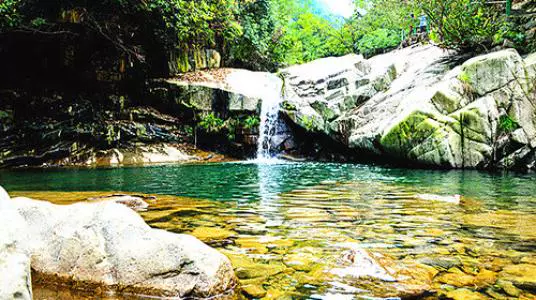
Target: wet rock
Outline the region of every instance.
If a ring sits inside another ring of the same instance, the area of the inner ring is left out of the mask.
[[[246,279],[253,279],[268,278],[275,275],[282,273],[286,268],[283,264],[277,263],[264,264],[255,262],[247,256],[243,255],[239,255],[232,253],[226,253],[231,261],[237,275],[241,280]]]
[[[517,297],[521,294],[521,290],[520,290],[514,286],[512,282],[499,279],[497,282],[497,286],[503,290],[506,294],[510,296]]]
[[[240,224],[239,226],[235,228],[235,231],[241,234],[258,235],[262,235],[266,233],[267,231],[266,227],[262,225],[258,224]]]
[[[223,228],[217,227],[196,227],[191,234],[201,240],[201,241],[208,242],[224,240],[236,236],[235,232]]]
[[[376,296],[409,298],[420,297],[434,290],[432,286],[432,279],[438,272],[434,269],[410,260],[396,260],[391,257],[375,252],[370,252],[360,249],[353,249],[344,253],[340,263],[347,262],[351,262],[347,267],[333,269],[329,272],[341,277],[349,277],[360,278],[352,285],[356,287],[371,291]]]
[[[249,284],[251,285],[246,285],[242,286],[242,292],[246,297],[251,298],[260,298],[264,297],[267,293],[267,291],[261,286],[257,285],[253,285]]]
[[[359,249],[353,249],[343,253],[343,259],[351,263],[350,267],[344,268],[339,268],[329,271],[334,274],[342,277],[350,275],[357,278],[364,277],[371,277],[379,279],[383,281],[388,281],[392,282],[396,280],[391,274],[372,257],[370,253],[365,250]]]
[[[303,271],[307,272],[311,271],[319,259],[311,253],[295,253],[293,254],[289,254],[284,257],[283,261],[285,265],[298,271]]]
[[[143,200],[149,197],[131,195],[117,194],[113,194],[113,195],[89,198],[88,200],[93,202],[98,201],[108,201],[124,205],[136,211],[145,211],[149,207],[148,203]],[[153,199],[155,198],[150,198]]]
[[[489,288],[485,291],[487,295],[488,295],[493,299],[502,300],[506,300],[507,298],[507,296],[500,293],[496,290],[492,288]]]
[[[240,238],[235,241],[235,243],[243,249],[247,249],[249,253],[264,254],[268,252],[268,249],[265,244],[261,243],[258,239],[254,238]]]
[[[533,229],[536,225],[536,218],[531,214],[521,212],[517,212],[498,210],[493,212],[474,214],[467,214],[463,216],[463,222],[468,225],[482,227],[498,228],[519,236],[524,239],[532,239],[536,238],[536,233]]]
[[[483,295],[477,292],[472,291],[468,289],[459,289],[448,292],[446,295],[449,298],[455,300],[485,300],[488,298]]]
[[[438,268],[441,268],[447,270],[454,267],[458,267],[462,265],[462,263],[460,259],[456,257],[424,257],[426,258],[419,259],[418,262],[427,265]]]
[[[83,203],[61,206],[25,198],[15,198],[13,204],[28,224],[28,233],[31,237],[28,242],[32,256],[32,268],[41,278],[53,277],[55,281],[74,282],[78,285],[100,286],[103,291],[108,290],[127,293],[177,297],[211,297],[232,290],[237,283],[229,260],[219,252],[207,246],[192,236],[177,234],[150,228],[137,213],[122,205],[108,202],[100,203]],[[119,286],[120,291],[114,289]]]
[[[469,275],[459,272],[455,273],[445,273],[440,275],[435,279],[439,282],[451,285],[456,287],[460,287],[471,286],[473,285],[475,281],[475,277],[470,275]]]
[[[497,279],[497,274],[494,272],[489,270],[483,269],[482,269],[477,274],[474,282],[477,287],[481,288],[495,284],[495,283]]]
[[[426,194],[417,194],[416,197],[418,199],[428,201],[434,201],[450,203],[455,204],[460,204],[461,199],[461,195],[446,196],[442,195]]]
[[[536,265],[528,264],[518,264],[514,265],[509,265],[503,268],[502,272],[499,273],[499,278],[502,280],[510,281],[516,286],[523,289],[527,289],[536,291]]]

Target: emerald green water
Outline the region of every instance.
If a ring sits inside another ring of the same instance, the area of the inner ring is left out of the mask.
[[[492,173],[473,171],[448,171],[414,170],[346,164],[306,163],[256,164],[247,162],[203,165],[175,165],[138,168],[20,170],[0,171],[0,184],[9,191],[57,202],[68,195],[71,200],[83,201],[95,192],[104,193],[115,191],[155,194],[158,198],[142,216],[151,226],[175,232],[192,234],[229,256],[242,285],[241,297],[275,299],[346,299],[378,297],[400,297],[470,299],[501,299],[505,297],[536,300],[536,178],[534,174]],[[362,249],[375,258],[397,280],[391,281],[371,276],[373,270],[362,258]],[[461,205],[419,198],[418,194],[450,195],[459,194],[464,197]],[[54,298],[53,290],[36,291],[36,299]],[[70,295],[74,300],[83,298]]]
[[[506,205],[512,202],[523,201],[522,196],[536,196],[536,174],[492,173],[473,171],[448,171],[386,168],[363,165],[323,163],[293,163],[271,164],[237,163],[223,163],[203,165],[176,165],[144,167],[97,169],[44,169],[0,171],[0,184],[8,190],[25,191],[122,191],[173,195],[225,201],[254,201],[274,197],[280,193],[315,185],[325,182],[379,182],[404,186],[410,186],[420,193],[459,194],[470,197],[476,197],[488,201],[494,205]],[[536,205],[530,201],[524,205]]]

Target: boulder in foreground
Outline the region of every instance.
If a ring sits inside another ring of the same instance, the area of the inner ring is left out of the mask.
[[[32,299],[32,291],[30,269],[30,259],[28,251],[23,245],[26,225],[24,220],[10,204],[10,199],[7,193],[0,187],[0,278],[0,299]]]
[[[192,236],[177,234],[150,228],[137,213],[122,205],[110,202],[96,203],[82,203],[65,206],[61,206],[25,198],[17,198],[12,200],[13,205],[27,222],[29,234],[28,245],[32,254],[31,266],[39,280],[48,280],[52,283],[75,284],[89,289],[134,294],[183,298],[188,297],[208,298],[224,294],[233,290],[237,282],[230,262],[224,255],[204,244]]]

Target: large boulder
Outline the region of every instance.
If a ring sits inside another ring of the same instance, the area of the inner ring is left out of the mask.
[[[286,98],[297,111],[286,111],[292,121],[306,129],[323,133],[347,146],[355,153],[373,154],[386,159],[446,168],[510,168],[535,169],[536,155],[536,60],[534,54],[524,59],[513,49],[500,51],[472,58],[460,64],[464,58],[433,46],[417,46],[378,56],[366,61],[359,57],[350,63],[348,58],[331,58],[345,64],[347,68],[327,69],[331,74],[322,74],[323,78],[354,82],[357,88],[340,86],[343,101],[321,92],[305,94],[303,84],[310,81],[310,76],[297,71],[315,65],[294,67],[288,80]],[[320,80],[310,84],[307,90],[329,90]]]
[[[31,273],[30,270],[30,258],[27,249],[24,247],[26,227],[25,221],[10,204],[10,199],[8,195],[2,187],[0,187],[0,278],[0,299],[32,299]]]
[[[111,202],[97,203],[83,203],[66,206],[61,206],[25,198],[16,198],[11,202],[28,224],[28,246],[32,254],[32,268],[40,280],[70,284],[71,283],[104,291],[172,297],[196,297],[207,298],[223,294],[233,290],[237,282],[230,262],[224,255],[206,245],[194,237],[150,228],[138,214],[125,206]]]

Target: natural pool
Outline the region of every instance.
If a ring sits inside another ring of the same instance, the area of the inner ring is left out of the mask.
[[[176,232],[193,234],[220,250],[230,258],[241,281],[244,295],[251,297],[281,299],[287,298],[344,299],[379,297],[426,297],[433,299],[444,296],[456,299],[504,299],[508,297],[536,299],[536,182],[534,174],[495,174],[473,171],[436,171],[399,169],[350,164],[296,163],[257,164],[253,163],[226,163],[224,164],[159,166],[140,168],[35,170],[0,171],[0,184],[15,194],[62,203],[84,200],[94,195],[116,191],[155,194],[158,198],[142,216],[152,226]],[[416,194],[464,195],[461,205],[415,198]],[[52,299],[59,295],[37,285],[35,299]],[[63,291],[61,296],[67,299],[84,297]]]

